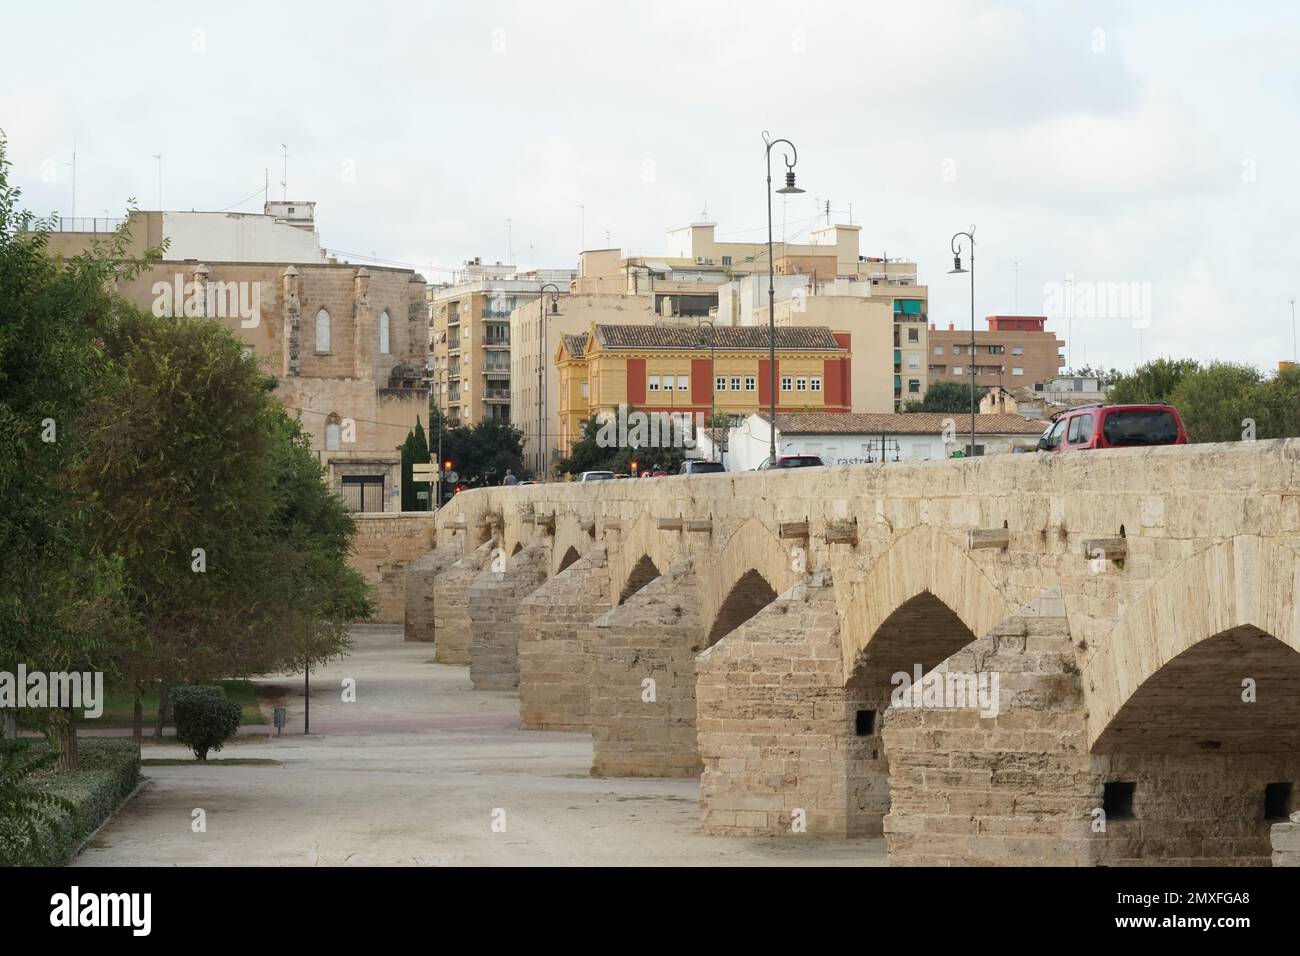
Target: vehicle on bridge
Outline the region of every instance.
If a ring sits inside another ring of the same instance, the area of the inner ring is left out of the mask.
[[[824,466],[823,460],[818,455],[786,455],[766,459],[754,470],[759,471],[777,469],[812,467]]]
[[[613,480],[615,477],[615,473],[611,471],[586,471],[581,473],[578,480],[582,482],[608,480]]]
[[[1176,409],[1167,403],[1156,402],[1145,404],[1111,405],[1101,404],[1079,406],[1056,414],[1049,430],[1038,440],[1038,450],[1052,452],[1128,447],[1188,444],[1185,427]]]
[[[726,469],[721,463],[707,460],[686,460],[682,464],[678,474],[687,476],[710,473],[725,473]]]

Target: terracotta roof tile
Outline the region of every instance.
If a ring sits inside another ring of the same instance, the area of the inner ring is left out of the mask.
[[[769,347],[769,329],[764,326],[721,326],[717,327],[669,325],[656,326],[636,325],[596,325],[595,334],[602,347],[613,349],[709,349],[711,333],[715,349],[765,349]],[[776,329],[776,348],[781,351],[843,351],[831,330],[826,327],[781,326]]]

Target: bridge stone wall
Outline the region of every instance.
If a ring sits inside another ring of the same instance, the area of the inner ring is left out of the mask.
[[[496,558],[468,587],[468,614],[470,622],[470,638],[469,651],[471,680],[475,689],[492,690],[511,690],[518,686],[518,655],[522,602],[546,581],[551,549],[544,542],[535,542],[515,552],[498,571]]]
[[[521,697],[529,726],[581,726],[573,685],[552,680],[562,662],[585,657],[594,774],[688,775],[701,769],[702,824],[708,833],[884,835],[895,863],[1003,863],[1260,862],[1270,851],[1261,791],[1268,785],[1300,782],[1300,612],[1300,440],[816,469],[811,471],[485,489],[459,495],[439,515],[439,527],[489,528],[504,548],[555,535],[545,564],[551,573],[603,541],[606,578],[548,583],[528,565],[508,590],[511,600],[561,605],[551,617],[481,619],[474,640],[504,660],[522,638],[528,662]],[[891,675],[936,670],[999,673],[1004,699],[997,715],[891,706]],[[1135,784],[1132,820],[1119,813],[1094,828],[1117,783]],[[463,561],[435,575],[435,597],[469,585]],[[1258,704],[1237,707],[1242,679],[1258,690]],[[1199,793],[1219,809],[1218,817],[1188,802]],[[655,699],[642,700],[644,679],[655,679]]]
[[[586,732],[589,728],[591,656],[589,645],[592,621],[608,609],[609,581],[605,547],[600,545],[546,582],[521,602],[519,618],[519,670],[520,716],[522,729]]]

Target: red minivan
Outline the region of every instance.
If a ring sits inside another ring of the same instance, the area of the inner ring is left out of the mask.
[[[1178,444],[1186,444],[1188,440],[1183,423],[1176,409],[1166,403],[1115,405],[1100,404],[1076,407],[1056,414],[1051,427],[1039,440],[1038,449],[1049,452]]]

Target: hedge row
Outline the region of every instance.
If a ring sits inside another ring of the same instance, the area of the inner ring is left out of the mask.
[[[47,829],[36,858],[28,864],[38,866],[63,865],[70,861],[75,851],[135,788],[139,780],[140,762],[138,751],[130,738],[81,738],[78,742],[79,770],[67,772],[50,771],[37,778],[43,788],[72,802],[73,812],[61,814],[57,826]],[[33,749],[48,749],[48,745],[41,743]]]

